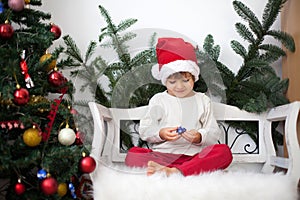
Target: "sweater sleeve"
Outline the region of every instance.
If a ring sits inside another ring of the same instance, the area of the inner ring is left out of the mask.
[[[204,112],[201,116],[199,120],[202,125],[202,128],[198,129],[198,131],[202,136],[202,140],[199,145],[205,145],[205,146],[209,145],[216,144],[220,138],[220,130],[216,120],[214,116],[213,115],[211,102],[209,98],[207,96],[203,104]]]
[[[163,107],[158,103],[157,98],[152,98],[149,103],[149,108],[146,114],[140,121],[139,133],[141,139],[150,143],[157,143],[164,142],[164,140],[160,139],[159,132],[161,128],[160,121],[162,120],[164,111]]]

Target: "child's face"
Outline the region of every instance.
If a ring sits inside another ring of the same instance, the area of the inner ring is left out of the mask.
[[[177,73],[173,75],[171,75],[166,81],[166,85],[165,83],[168,92],[170,95],[175,96],[180,98],[189,97],[194,95],[193,89],[194,85],[194,81],[193,76],[189,73]]]

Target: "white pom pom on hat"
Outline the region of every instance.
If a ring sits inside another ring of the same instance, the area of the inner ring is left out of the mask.
[[[167,78],[171,75],[177,72],[190,72],[195,78],[195,82],[197,81],[199,76],[200,72],[199,66],[197,64],[197,60],[195,50],[192,44],[186,42],[181,38],[159,38],[156,47],[156,51],[158,64],[152,66],[151,72],[153,77],[158,80],[162,80],[161,81],[164,86]]]

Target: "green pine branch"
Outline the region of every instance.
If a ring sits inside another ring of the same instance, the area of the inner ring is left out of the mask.
[[[243,24],[238,22],[238,23],[235,24],[235,27],[237,32],[242,38],[250,43],[255,43],[255,39],[253,34],[252,33],[248,28],[247,26]]]
[[[276,0],[269,0],[266,5],[262,16],[262,25],[264,30],[269,30],[270,28],[274,23],[279,14],[281,9],[287,0],[280,0],[282,1]]]
[[[284,45],[289,51],[294,52],[295,52],[295,45],[293,37],[287,33],[279,30],[268,30],[266,33],[266,35],[269,35],[276,39]]]
[[[246,5],[239,1],[233,1],[233,5],[234,9],[239,16],[248,23],[251,30],[259,37],[261,37],[263,34],[263,29],[261,24],[259,20],[250,8],[249,9]]]
[[[288,87],[288,79],[282,80],[278,77],[271,65],[273,62],[286,55],[286,50],[293,52],[295,51],[295,45],[293,37],[287,33],[279,30],[272,30],[271,28],[286,0],[269,0],[265,6],[261,22],[252,10],[243,3],[239,1],[233,1],[233,6],[235,11],[247,25],[240,22],[235,23],[236,31],[243,40],[248,42],[248,46],[244,45],[240,42],[236,40],[231,40],[231,47],[236,54],[242,57],[243,61],[236,75],[226,66],[219,61],[217,54],[214,53],[214,42],[213,38],[210,34],[205,38],[203,46],[204,52],[214,61],[217,68],[222,77],[222,81],[210,79],[206,79],[208,87],[215,95],[221,92],[225,87],[226,96],[221,96],[222,102],[226,102],[227,104],[236,106],[249,112],[260,113],[265,111],[272,107],[285,104],[289,102],[285,95]],[[247,133],[256,141],[257,126],[253,126],[249,123],[244,124],[242,123],[236,124],[232,123],[232,126],[247,130]],[[284,49],[280,46],[266,42],[265,37],[270,37],[280,42],[286,49]],[[275,143],[280,143],[278,135],[273,129]],[[208,68],[203,69],[208,71]],[[203,72],[202,66],[201,73]]]

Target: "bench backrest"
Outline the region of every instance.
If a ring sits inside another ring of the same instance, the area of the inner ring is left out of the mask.
[[[266,113],[258,114],[250,113],[239,109],[236,107],[220,103],[212,103],[213,111],[216,119],[220,124],[224,136],[219,143],[226,143],[232,150],[234,159],[233,162],[240,163],[262,163],[266,162],[266,146],[264,138],[264,134],[266,121]],[[97,158],[106,157],[112,162],[124,162],[126,151],[125,152],[120,149],[121,143],[122,143],[120,135],[120,122],[123,120],[140,120],[145,114],[148,108],[147,106],[127,109],[107,108],[101,105],[91,102],[89,103],[95,123],[94,131],[95,129],[93,144],[93,153]],[[229,127],[225,126],[225,121],[248,121],[257,122],[258,127],[257,140],[253,141],[246,133],[241,130],[230,129]]]

